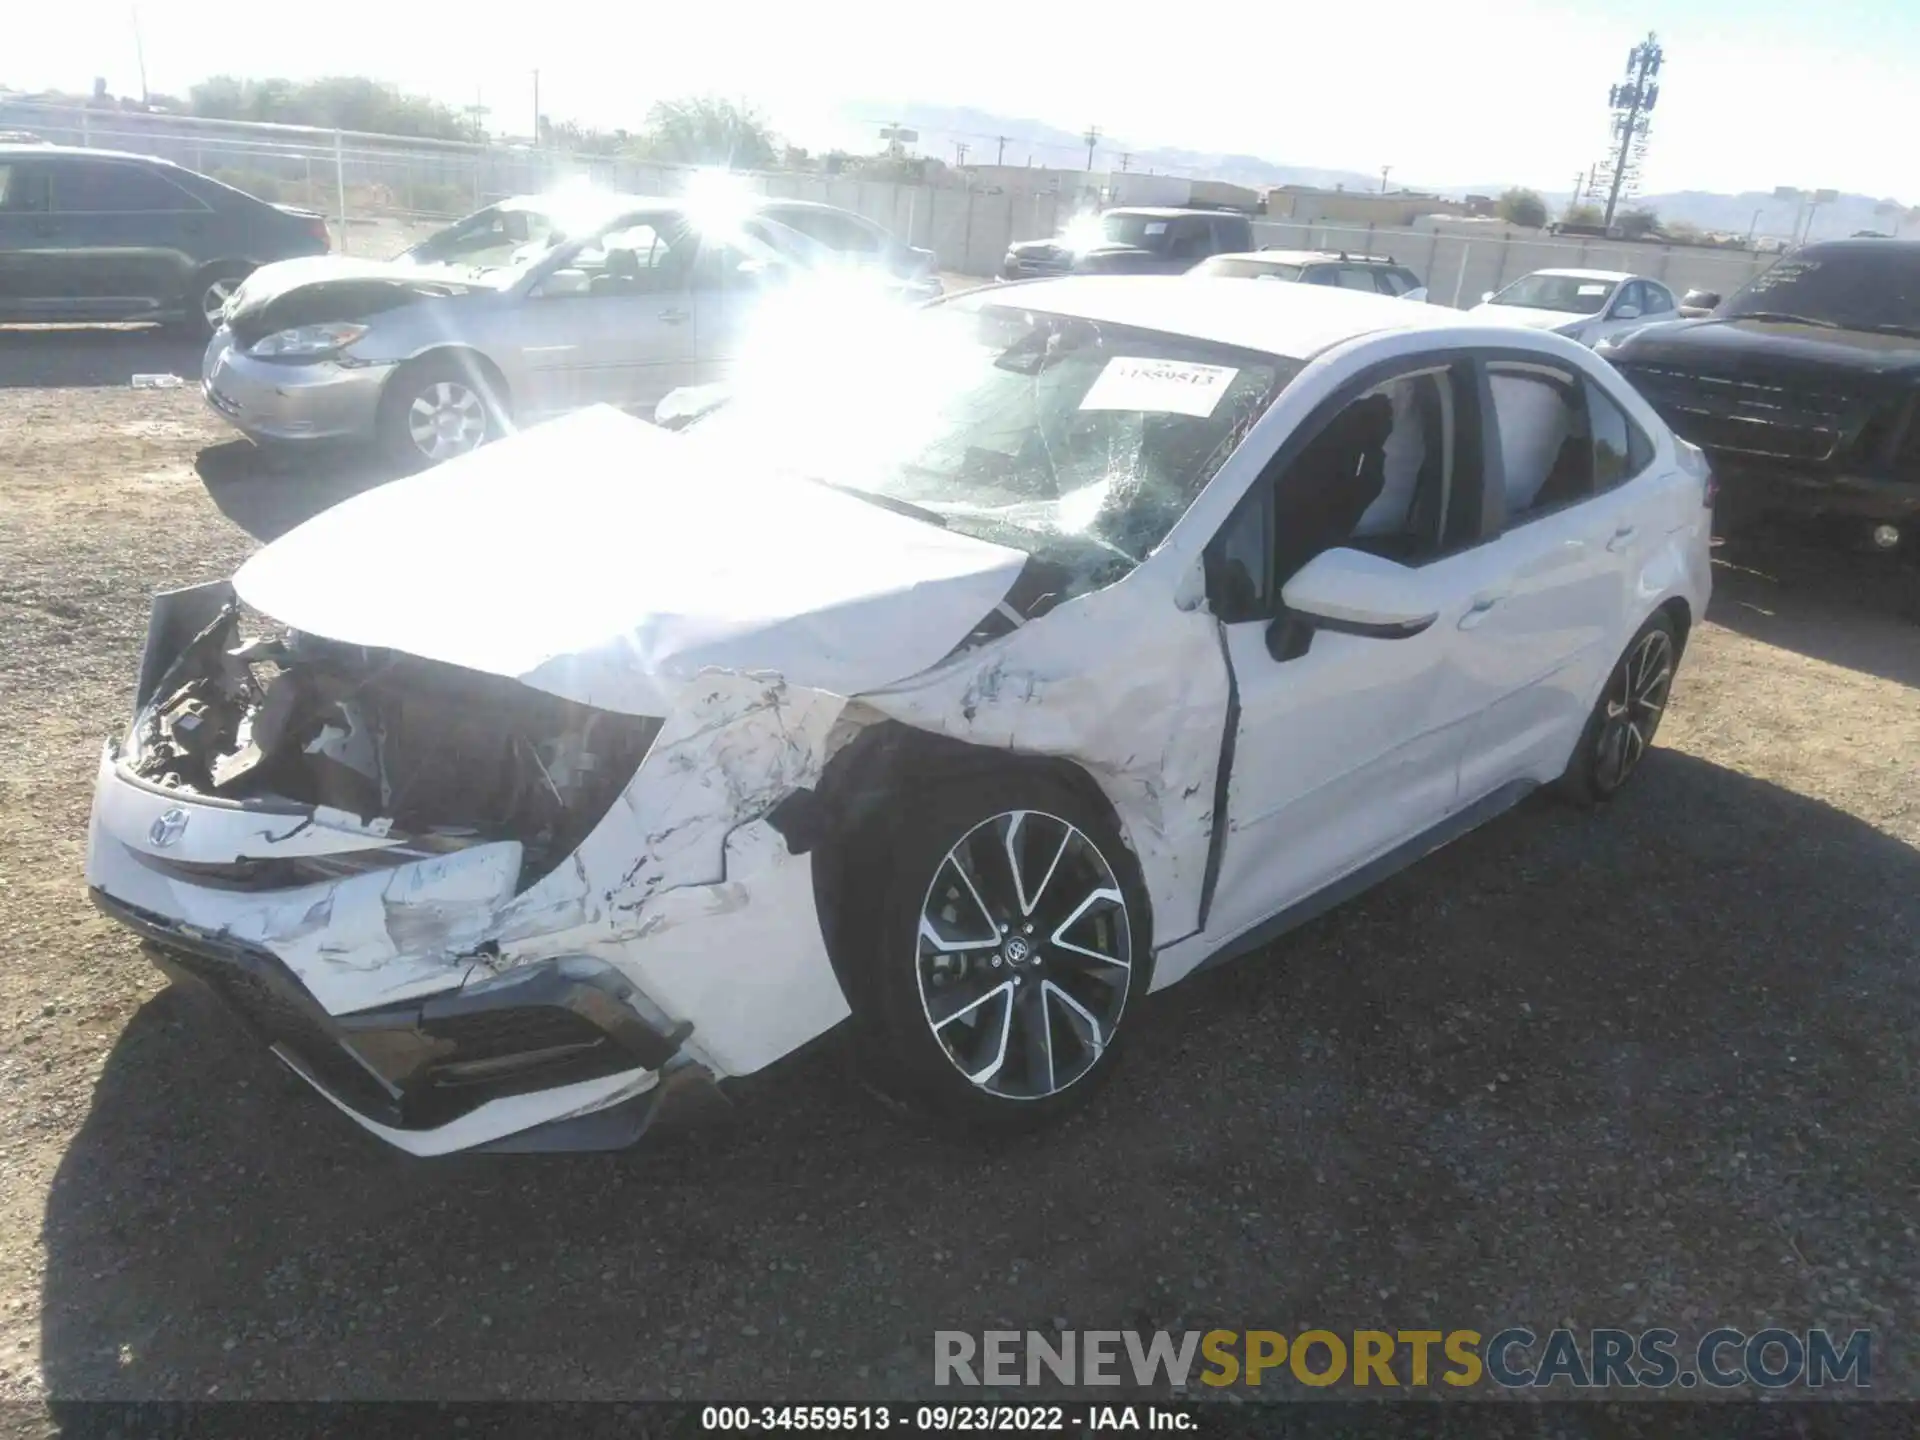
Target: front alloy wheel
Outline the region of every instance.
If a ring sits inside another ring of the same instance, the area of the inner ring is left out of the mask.
[[[421,458],[436,464],[475,450],[487,438],[488,420],[484,400],[473,388],[460,380],[442,379],[427,384],[414,397],[406,412],[407,431]]]
[[[1127,902],[1113,867],[1090,836],[1060,816],[1037,810],[1014,810],[993,815],[973,826],[940,860],[921,906],[916,962],[921,1008],[933,1037],[950,1063],[975,1087],[1000,1100],[1044,1100],[1061,1094],[1093,1070],[1117,1030],[1129,995],[1132,951]]]
[[[203,289],[200,300],[200,309],[208,335],[217,332],[223,323],[227,306],[241,284],[240,278],[232,276],[222,276],[212,280]]]

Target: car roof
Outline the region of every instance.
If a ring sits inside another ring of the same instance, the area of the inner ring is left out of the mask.
[[[1889,238],[1855,236],[1848,239],[1822,241],[1800,247],[1796,253],[1800,255],[1831,254],[1899,254],[1920,257],[1920,241]]]
[[[1288,358],[1305,359],[1358,335],[1387,331],[1480,328],[1460,312],[1357,291],[1302,285],[1258,285],[1234,278],[1181,276],[1088,276],[1015,282],[962,294],[979,296],[980,303],[1020,306],[1080,319],[1135,327]]]
[[[43,142],[9,142],[0,145],[0,160],[27,159],[45,159],[51,157],[72,157],[135,161],[178,169],[183,168],[171,161],[153,155],[89,147],[70,146]]]
[[[1575,268],[1545,268],[1529,272],[1529,274],[1600,281],[1617,282],[1648,278],[1635,273],[1608,270]]]
[[[1317,250],[1289,250],[1275,248],[1249,252],[1236,252],[1218,255],[1210,258],[1289,264],[1343,263],[1361,265],[1400,265],[1393,257],[1346,252]]]
[[[1103,218],[1108,215],[1127,215],[1154,218],[1166,218],[1186,216],[1207,216],[1225,214],[1237,214],[1238,212],[1207,208],[1154,206],[1115,206],[1101,212]]]

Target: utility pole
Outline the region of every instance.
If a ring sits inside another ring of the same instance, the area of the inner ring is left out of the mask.
[[[1384,196],[1387,192],[1387,181],[1392,167],[1387,165],[1383,165],[1380,172],[1381,176],[1381,182],[1380,193]]]
[[[1005,147],[1010,137],[1002,135],[995,137],[997,143],[996,160],[996,167],[1001,166],[1004,162]]]
[[[1128,171],[1131,157],[1129,153],[1123,153],[1120,162],[1120,170],[1124,172]]]
[[[1628,80],[1610,90],[1610,104],[1615,113],[1615,129],[1619,143],[1613,158],[1611,184],[1602,224],[1611,230],[1622,189],[1638,144],[1643,146],[1649,123],[1649,113],[1657,102],[1659,87],[1654,81],[1665,58],[1654,32],[1649,32],[1646,40],[1629,51]]]
[[[964,166],[969,147],[967,143],[960,141],[954,141],[953,146],[956,156],[956,168]]]
[[[1088,155],[1086,168],[1088,172],[1092,171],[1094,164],[1095,148],[1101,133],[1098,127],[1090,126],[1083,137],[1088,148]]]
[[[137,6],[133,4],[130,8],[132,20],[133,35],[139,72],[143,108],[149,104],[149,94],[146,70],[144,60],[144,49]]]
[[[533,112],[533,144],[536,149],[541,147],[541,114],[539,88],[540,72],[536,67],[532,72]]]

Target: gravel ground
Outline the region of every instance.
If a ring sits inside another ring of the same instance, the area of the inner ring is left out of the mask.
[[[1876,1394],[1920,1391],[1907,1326],[1920,1307],[1920,1149],[1912,1043],[1920,1013],[1920,572],[1764,539],[1727,551],[1710,620],[1697,629],[1659,746],[1622,802],[1592,815],[1531,803],[1252,959],[1159,996],[1139,1016],[1127,1065],[1089,1111],[1045,1135],[987,1148],[924,1138],[849,1084],[831,1043],[745,1083],[733,1118],[606,1157],[411,1162],[364,1138],[217,1015],[170,990],[82,894],[84,829],[98,745],[127,712],[150,591],[224,574],[264,535],[374,479],[352,455],[315,472],[270,471],[212,421],[193,392],[125,389],[132,370],[193,367],[156,340],[0,335],[0,734],[0,1397],[42,1406],[75,1397],[906,1397],[926,1392],[935,1328],[1499,1328],[1502,1324],[1876,1328]]]

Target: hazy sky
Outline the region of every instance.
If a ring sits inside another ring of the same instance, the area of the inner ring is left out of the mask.
[[[1912,0],[1651,0],[1632,10],[1613,0],[1499,0],[1187,6],[971,5],[979,23],[960,23],[961,7],[861,0],[680,5],[576,0],[554,5],[421,4],[418,0],[331,0],[319,6],[270,6],[247,0],[72,0],[50,5],[17,0],[0,51],[0,85],[83,89],[99,74],[120,93],[139,93],[132,13],[138,10],[150,88],[178,92],[213,72],[297,77],[365,73],[463,105],[482,97],[499,129],[529,130],[534,67],[540,68],[541,108],[553,118],[635,127],[654,100],[703,90],[752,100],[794,142],[818,146],[868,137],[834,125],[842,105],[868,112],[905,99],[975,107],[1079,129],[1091,123],[1132,144],[1246,152],[1284,163],[1374,171],[1391,164],[1394,181],[1440,185],[1513,181],[1561,191],[1604,147],[1606,95],[1635,40],[1656,28],[1668,54],[1643,191],[1830,186],[1919,204],[1920,4]]]

